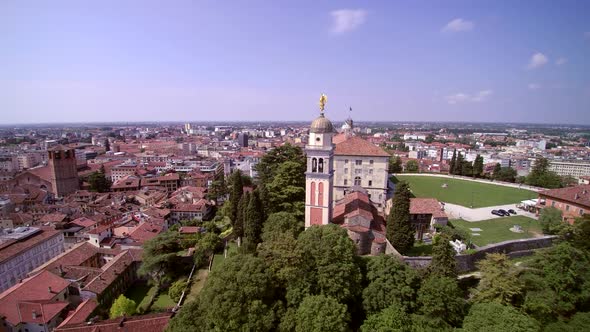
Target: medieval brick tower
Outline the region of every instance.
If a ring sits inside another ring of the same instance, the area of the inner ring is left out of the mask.
[[[334,132],[334,128],[331,122],[324,115],[324,109],[327,99],[324,94],[320,99],[320,116],[315,119],[311,124],[308,144],[305,149],[307,157],[306,186],[305,217],[305,227],[309,227],[313,225],[325,225],[331,222],[333,201],[332,195],[333,181],[333,160],[334,146],[332,142],[332,137]]]
[[[79,183],[77,171],[77,165],[75,153],[75,149],[59,145],[48,150],[48,162],[51,173],[50,178],[52,186],[52,191],[55,197],[63,197],[79,189]]]

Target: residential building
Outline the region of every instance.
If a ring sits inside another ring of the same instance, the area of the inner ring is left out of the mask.
[[[549,162],[549,170],[553,171],[561,176],[572,176],[576,178],[579,178],[583,176],[590,176],[590,161],[581,161],[573,160],[569,161],[551,160]]]
[[[590,185],[585,184],[571,187],[541,191],[538,193],[539,197],[537,205],[537,212],[546,207],[553,207],[561,210],[563,216],[563,220],[571,224],[574,224],[575,219],[584,215],[590,213]]]
[[[14,229],[4,229],[0,235],[0,291],[6,290],[26,277],[28,273],[64,251],[64,234],[60,231],[30,227],[19,227]]]

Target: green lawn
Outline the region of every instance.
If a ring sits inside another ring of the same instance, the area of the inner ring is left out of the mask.
[[[132,285],[127,290],[124,295],[135,302],[139,311],[143,311],[147,309],[150,299],[156,292],[156,287],[152,287],[146,283],[148,282],[139,280]]]
[[[204,286],[209,273],[210,272],[206,269],[199,269],[193,276],[193,280],[191,286],[190,291],[186,298],[185,302],[187,302],[194,301]]]
[[[524,216],[513,216],[507,217],[499,218],[476,222],[470,222],[460,219],[450,221],[457,229],[461,229],[472,235],[471,238],[472,242],[478,246],[483,246],[494,243],[510,240],[529,238],[540,236],[542,235],[542,231],[538,221]],[[519,225],[522,227],[523,233],[515,233],[509,229],[515,225]],[[479,228],[483,231],[471,231],[470,228]],[[472,233],[479,233],[479,236],[473,236]]]
[[[225,259],[223,251],[222,252],[214,255],[214,257],[212,269],[216,266],[221,264]],[[237,248],[237,243],[233,242],[229,242],[228,245],[228,251],[227,256],[229,257],[234,254],[237,253],[238,247]]]
[[[151,310],[158,311],[166,310],[167,309],[172,308],[177,304],[172,301],[172,300],[168,294],[168,289],[161,291],[157,298],[155,300],[151,307]]]
[[[402,180],[409,182],[413,195],[417,197],[435,198],[440,201],[475,208],[515,203],[528,199],[537,197],[537,193],[527,190],[497,185],[450,178],[429,176],[398,175],[393,181]],[[447,184],[447,188],[443,188],[443,184]]]

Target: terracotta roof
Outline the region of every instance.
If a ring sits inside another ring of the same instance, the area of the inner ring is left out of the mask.
[[[369,156],[390,157],[389,154],[379,147],[357,136],[353,136],[335,145],[334,155],[353,156]]]
[[[72,223],[85,228],[88,227],[95,225],[97,222],[91,219],[85,217],[81,217],[76,219],[71,222]]]
[[[64,310],[69,304],[68,302],[34,301],[36,302],[30,301],[32,302],[20,302],[17,304],[20,317],[22,322],[39,324],[43,324],[47,323]]]
[[[42,179],[48,182],[50,182],[51,176],[51,169],[47,166],[42,166],[44,167],[40,167],[29,169],[27,172],[37,176]]]
[[[89,291],[94,293],[98,295],[102,294],[117,278],[123,272],[135,261],[133,256],[128,249],[118,255],[114,258],[108,263],[102,267],[103,272],[98,276],[91,280],[83,289],[85,291]]]
[[[61,327],[67,325],[83,323],[86,321],[98,305],[95,299],[91,298],[87,299],[78,305],[78,307],[58,326]]]
[[[4,316],[11,325],[16,325],[22,322],[28,322],[28,317],[32,319],[32,312],[29,313],[30,316],[21,318],[19,314],[19,309],[26,310],[32,309],[31,305],[19,306],[19,303],[28,302],[47,301],[51,300],[59,293],[69,286],[70,282],[51,273],[43,270],[42,272],[19,283],[0,294],[0,316]],[[57,309],[57,307],[50,307],[50,310]],[[49,292],[49,287],[51,287],[51,292]]]
[[[67,215],[66,214],[58,213],[52,213],[44,215],[39,221],[42,223],[46,223],[48,222],[50,223],[54,223],[63,222],[67,217]]]
[[[586,208],[590,208],[590,185],[578,185],[578,186],[556,189],[547,190],[539,192],[539,195],[548,197],[562,201],[565,201],[576,205],[585,207]]]
[[[332,222],[341,225],[351,231],[356,232],[364,232],[373,231],[377,233],[385,233],[385,221],[383,216],[379,213],[377,209],[370,201],[367,192],[355,191],[350,193],[349,193],[341,200],[337,202],[334,207]],[[365,227],[360,225],[348,225],[345,223],[347,218],[355,217],[359,215],[369,221],[369,227]]]
[[[112,227],[112,225],[108,224],[104,224],[106,225],[101,225],[87,232],[89,234],[99,234],[106,231]]]
[[[100,253],[110,254],[114,256],[120,253],[120,250],[98,248],[87,242],[84,242],[77,244],[71,249],[63,253],[52,259],[29,274],[32,275],[39,271],[45,270],[60,275],[60,266],[64,269],[68,266],[77,266],[81,265],[92,257]]]
[[[85,323],[62,325],[55,330],[55,332],[119,332],[123,331],[128,332],[160,332],[164,331],[173,313],[156,313],[158,314],[153,314],[120,318],[103,321],[95,322],[91,324]]]
[[[410,214],[432,214],[436,218],[443,218],[447,217],[446,213],[442,209],[441,204],[436,199],[432,198],[411,198],[410,203]]]
[[[137,227],[129,234],[130,238],[131,238],[141,244],[155,237],[162,232],[163,226],[159,225],[149,222],[144,222]]]
[[[5,261],[36,246],[53,237],[55,237],[62,233],[60,231],[45,229],[41,229],[41,231],[33,234],[27,238],[3,243],[0,249],[0,263]]]
[[[183,226],[179,228],[179,233],[182,234],[191,234],[200,233],[202,228],[197,226]]]

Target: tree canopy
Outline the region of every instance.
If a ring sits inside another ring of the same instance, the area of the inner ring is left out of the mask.
[[[472,306],[464,320],[463,325],[463,330],[467,332],[496,332],[500,331],[523,332],[535,332],[539,331],[539,325],[535,320],[520,312],[513,307],[503,305],[499,303],[491,302],[487,303],[477,303]]]
[[[136,304],[134,300],[126,298],[122,293],[113,303],[109,311],[109,316],[111,319],[123,316],[130,316],[136,313]]]
[[[411,225],[410,216],[410,199],[411,195],[408,182],[401,181],[397,183],[392,203],[393,203],[387,220],[386,231],[387,238],[396,249],[396,250],[402,254],[406,253],[413,247],[415,235],[414,227]]]
[[[333,298],[322,295],[313,295],[305,297],[296,312],[296,332],[343,332],[348,330],[348,326],[349,316],[346,305],[340,303]]]

